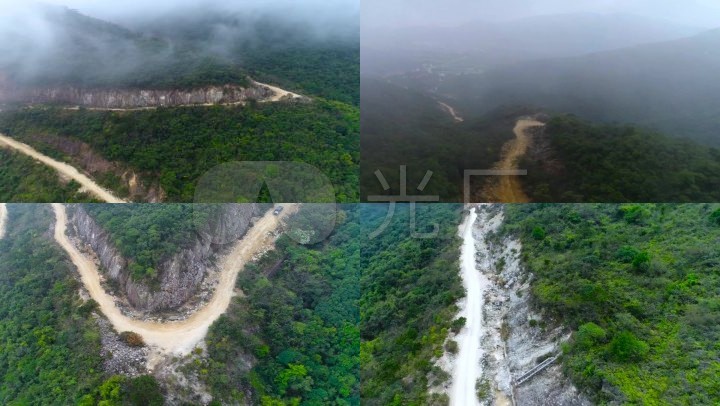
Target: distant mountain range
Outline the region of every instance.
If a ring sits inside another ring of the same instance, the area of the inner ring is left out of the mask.
[[[483,68],[530,60],[574,56],[691,36],[701,32],[704,28],[683,26],[664,21],[625,14],[603,14],[583,13],[531,17],[508,22],[480,22],[453,27],[428,27],[400,28],[386,32],[362,31],[363,60],[362,73],[371,74],[397,73],[402,69],[412,70],[426,63],[445,64],[452,60],[462,59],[464,63],[472,62]]]
[[[712,30],[692,37],[569,58],[561,58],[521,63],[474,75],[459,75],[446,78],[438,87],[438,94],[451,95],[462,101],[461,107],[475,111],[490,111],[501,105],[513,105],[532,106],[560,112],[574,113],[595,120],[635,123],[662,131],[670,135],[687,137],[709,144],[720,145],[720,75],[720,30]]]

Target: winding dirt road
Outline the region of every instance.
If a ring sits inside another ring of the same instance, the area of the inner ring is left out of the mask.
[[[7,219],[8,215],[7,211],[7,207],[5,203],[0,203],[0,239],[2,239],[5,235]]]
[[[65,207],[60,204],[52,204],[56,216],[55,239],[66,252],[79,271],[83,283],[90,295],[98,304],[100,309],[118,332],[131,331],[140,334],[148,345],[153,346],[162,354],[186,355],[202,341],[212,323],[226,311],[235,293],[235,283],[237,275],[252,258],[264,248],[274,244],[274,237],[272,233],[280,226],[280,219],[294,211],[294,207],[288,207],[277,217],[270,211],[254,224],[246,234],[219,263],[221,273],[217,287],[208,303],[188,318],[182,321],[161,323],[137,320],[123,315],[115,303],[115,299],[102,288],[99,269],[95,263],[80,252],[71,242],[66,235],[67,217]]]
[[[442,109],[450,114],[455,121],[456,122],[462,122],[465,120],[460,116],[459,116],[454,108],[448,104],[440,101],[438,101],[438,103],[442,108]]]
[[[533,119],[522,118],[517,121],[513,131],[516,138],[507,142],[503,148],[503,155],[501,160],[494,169],[505,170],[510,170],[517,169],[517,162],[526,152],[530,143],[530,136],[527,131],[532,127],[544,126],[544,123]],[[523,192],[519,176],[500,176],[498,181],[491,189],[490,196],[492,196],[494,202],[505,203],[526,203],[530,201],[529,197]]]
[[[68,164],[58,161],[43,154],[26,144],[17,141],[0,133],[0,147],[5,147],[13,149],[22,153],[56,170],[60,175],[77,181],[82,187],[81,191],[86,191],[106,202],[111,203],[125,203],[126,201],[115,196],[111,192],[99,185],[87,176]]]

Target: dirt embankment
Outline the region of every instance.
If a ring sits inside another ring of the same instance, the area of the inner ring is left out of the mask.
[[[154,363],[166,355],[186,355],[203,340],[209,328],[218,317],[225,312],[235,294],[235,282],[237,275],[254,256],[274,245],[276,230],[281,226],[281,219],[294,211],[294,207],[289,207],[277,217],[270,211],[254,224],[244,237],[235,244],[227,255],[220,259],[219,264],[221,274],[215,292],[207,304],[185,320],[174,322],[152,322],[133,319],[122,314],[115,302],[115,298],[104,290],[101,283],[102,277],[95,262],[80,252],[66,235],[67,219],[65,207],[54,203],[53,208],[57,219],[54,236],[59,245],[64,249],[79,271],[83,284],[91,296],[98,304],[99,308],[118,332],[132,331],[141,335],[147,344],[154,348],[155,356],[150,357],[150,362]]]
[[[517,121],[513,131],[516,138],[507,142],[503,148],[502,156],[501,160],[497,163],[494,169],[499,170],[518,170],[517,162],[526,152],[531,142],[530,130],[535,127],[546,125],[534,119],[528,118],[522,118]],[[530,201],[529,197],[524,193],[519,177],[514,175],[503,175],[491,186],[489,192],[485,194],[489,196],[493,202],[506,203],[526,203]]]
[[[109,191],[98,184],[75,168],[65,163],[60,162],[45,155],[39,152],[28,145],[17,141],[0,133],[0,147],[7,147],[22,153],[56,170],[61,176],[75,180],[82,186],[81,190],[87,192],[108,203],[125,203],[125,201],[114,195]]]

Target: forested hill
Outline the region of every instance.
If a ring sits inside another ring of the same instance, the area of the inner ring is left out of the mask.
[[[360,405],[359,354],[359,313],[357,304],[360,294],[358,283],[360,271],[360,207],[356,205],[340,206],[337,227],[328,240],[311,246],[298,245],[286,237],[281,237],[273,250],[239,274],[237,284],[245,294],[232,303],[227,312],[212,325],[206,339],[208,356],[197,368],[218,404],[307,405]]]
[[[83,302],[79,294],[80,282],[76,280],[76,271],[65,255],[52,240],[51,223],[53,216],[49,205],[25,205],[10,205],[8,234],[0,241],[0,403],[9,405],[32,404],[56,404],[105,405],[136,404],[161,405],[163,400],[154,377],[142,376],[133,378],[109,377],[103,372],[103,354],[98,324],[91,315],[93,308],[90,302]]]
[[[519,235],[523,242],[522,255],[527,271],[533,273],[532,292],[537,307],[564,321],[573,331],[572,339],[565,348],[562,363],[578,388],[590,394],[598,404],[671,404],[704,405],[714,404],[720,394],[720,347],[720,249],[720,207],[716,204],[646,204],[642,205],[590,204],[564,205],[506,205],[505,234]]]
[[[503,145],[514,137],[512,130],[517,117],[527,113],[526,109],[499,109],[483,118],[469,117],[463,122],[456,122],[448,112],[444,110],[433,96],[383,80],[364,77],[362,83],[361,122],[362,128],[361,153],[363,160],[360,169],[362,199],[366,199],[368,195],[399,194],[399,169],[402,164],[407,166],[408,187],[414,190],[429,170],[433,171],[432,177],[423,191],[423,195],[438,195],[444,202],[460,202],[463,198],[463,173],[465,169],[491,169],[499,159]],[[374,173],[380,169],[392,190],[384,192]]]
[[[542,202],[712,202],[720,200],[720,149],[708,147],[690,141],[667,136],[632,126],[593,124],[571,116],[558,116],[549,121],[544,130],[538,133],[535,140],[536,148],[532,148],[520,163],[520,167],[527,169],[528,174],[521,179],[523,186],[531,201]]]
[[[449,378],[443,371],[432,365],[432,358],[442,356],[444,342],[450,329],[462,327],[451,323],[458,310],[456,303],[464,294],[458,263],[460,241],[457,237],[458,225],[461,220],[461,206],[453,204],[432,204],[418,205],[416,213],[411,211],[408,205],[400,205],[386,229],[381,227],[389,205],[379,204],[364,204],[362,208],[362,268],[360,309],[361,315],[361,360],[362,400],[365,405],[411,405],[444,404],[448,398],[428,395],[428,387],[438,384],[437,379]],[[412,235],[413,231],[424,233],[432,232],[434,224],[438,226],[438,234],[432,238],[417,238]],[[416,216],[417,230],[410,229],[411,216]],[[367,238],[376,232],[377,237]]]
[[[672,136],[688,138],[712,145],[720,145],[720,138],[717,132],[717,121],[720,114],[720,81],[716,80],[720,67],[720,28],[688,38],[639,46],[569,58],[552,59],[516,64],[474,75],[460,75],[448,78],[440,87],[439,92],[461,98],[466,106],[487,111],[499,105],[528,105],[568,113],[574,113],[593,120],[634,123],[660,130]]]
[[[255,80],[273,83],[300,93],[332,99],[355,105],[359,104],[359,38],[351,27],[342,35],[316,38],[307,27],[294,25],[281,19],[251,17],[252,13],[219,14],[202,10],[190,15],[170,14],[161,20],[132,24],[133,30],[81,14],[77,11],[58,6],[31,4],[17,7],[12,14],[0,18],[0,87],[24,86],[39,87],[69,86],[89,88],[143,88],[147,89],[194,88],[210,85],[250,85],[248,74]],[[33,31],[25,30],[27,26],[40,27]]]
[[[0,85],[36,86],[129,87],[173,88],[232,83],[245,85],[249,83],[243,70],[216,55],[182,46],[178,47],[167,40],[134,32],[117,25],[83,15],[78,12],[63,7],[39,4],[32,4],[17,8],[14,14],[5,15],[0,20],[4,24],[0,31],[4,35],[0,42]],[[42,28],[35,31],[26,31],[26,25]]]

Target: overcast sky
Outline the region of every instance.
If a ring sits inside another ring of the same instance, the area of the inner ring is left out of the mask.
[[[488,20],[493,21],[511,20],[536,15],[587,12],[612,13],[629,13],[659,19],[664,19],[686,25],[710,28],[720,27],[720,0],[441,0],[362,0],[362,27],[367,28],[406,25],[454,25],[467,22]]]

